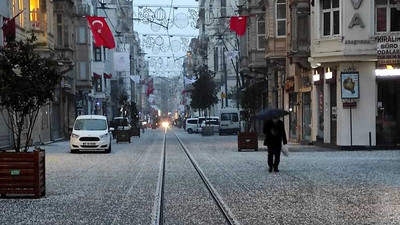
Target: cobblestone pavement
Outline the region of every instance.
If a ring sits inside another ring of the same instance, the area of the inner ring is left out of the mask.
[[[180,130],[179,135],[205,172],[231,209],[241,224],[400,224],[400,151],[327,151],[291,152],[289,157],[281,156],[280,173],[269,173],[267,163],[267,153],[263,151],[253,152],[255,151],[237,152],[237,136],[218,136],[202,137],[198,134],[189,135]]]
[[[280,173],[268,173],[266,164],[267,151],[237,151],[237,136],[214,136],[204,137],[198,134],[188,134],[182,130],[175,129],[176,132],[240,224],[400,224],[400,151],[325,151],[291,152],[289,157],[281,157]],[[163,130],[148,130],[141,136],[132,138],[132,143],[113,143],[112,154],[69,154],[68,142],[59,142],[44,146],[46,150],[46,198],[37,199],[0,199],[0,224],[152,224],[162,148]],[[166,216],[168,224],[221,224],[208,196],[197,179],[196,175],[169,131],[167,135],[166,208]]]
[[[141,138],[136,137],[132,138],[132,143],[117,143],[113,140],[111,154],[91,153],[69,154],[69,142],[57,142],[43,147],[46,151],[46,197],[38,200],[24,199],[6,199],[0,200],[0,224],[151,224],[159,167],[160,155],[162,144],[163,132],[158,130],[143,134]]]

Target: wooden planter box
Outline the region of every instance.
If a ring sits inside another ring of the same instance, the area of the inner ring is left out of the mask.
[[[131,143],[131,130],[117,130],[116,135],[116,142],[118,143],[122,141],[123,143],[123,141]]]
[[[140,137],[140,128],[131,128],[131,136],[136,136]]]
[[[39,198],[45,195],[46,190],[45,185],[45,151],[34,151],[32,152],[22,152],[18,153],[12,152],[0,152],[0,191],[1,197],[6,197],[7,195],[24,196],[30,196],[35,198]]]
[[[238,151],[240,151],[243,149],[253,149],[256,151],[258,151],[258,137],[257,132],[239,132],[238,137]]]

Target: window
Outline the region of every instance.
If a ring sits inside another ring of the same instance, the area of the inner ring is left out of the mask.
[[[24,9],[24,0],[12,0],[12,17],[15,17],[20,11]],[[18,16],[18,25],[23,28],[24,22],[24,18],[23,14],[22,14]]]
[[[396,7],[396,1],[394,0],[376,0],[376,32],[393,32],[400,31],[400,23],[397,21],[400,21],[400,12]]]
[[[106,50],[107,48],[103,46],[103,57],[105,62],[107,59],[107,51]]]
[[[298,41],[302,43],[306,43],[309,44],[310,35],[309,28],[309,17],[307,14],[303,13],[297,15],[297,33]]]
[[[24,0],[18,0],[18,6],[19,4],[18,9],[19,9],[18,12],[22,11],[24,8]],[[22,14],[20,15],[19,16],[19,23],[20,27],[22,27],[23,29],[24,25],[24,15]],[[17,12],[16,10],[14,16],[16,16]],[[14,8],[15,10],[17,9],[15,8]]]
[[[93,48],[94,56],[94,61],[101,61],[101,47],[95,47]],[[94,47],[94,42],[93,45]]]
[[[80,62],[79,63],[79,69],[80,79],[82,80],[86,80],[88,79],[87,74],[86,61],[82,61]]]
[[[61,13],[57,13],[56,16],[56,20],[57,44],[59,46],[69,47],[69,34],[68,25],[65,20],[63,15]]]
[[[78,119],[80,120],[76,120],[74,127],[75,130],[107,130],[107,121],[103,119]]]
[[[238,114],[236,113],[222,113],[221,116],[221,121],[227,121],[238,122],[239,120]]]
[[[277,0],[276,7],[276,36],[286,36],[286,0]]]
[[[17,0],[12,0],[12,15],[13,17],[17,14],[16,1],[19,1]]]
[[[259,18],[257,21],[257,49],[261,50],[265,48],[265,19],[263,18]]]
[[[57,39],[57,45],[62,46],[63,42],[63,18],[62,14],[56,14],[56,23]]]
[[[85,27],[81,26],[78,28],[78,32],[77,39],[79,40],[77,40],[79,44],[85,44],[86,42],[86,31]]]
[[[100,78],[95,78],[95,84],[96,92],[102,92],[102,79]]]
[[[28,1],[30,2],[30,21],[35,22],[39,21],[39,0],[32,0]],[[21,4],[21,1],[20,2]]]
[[[221,16],[224,17],[226,16],[226,0],[221,0]]]
[[[339,17],[340,13],[339,4],[339,0],[323,0],[321,1],[322,7],[322,12],[323,36],[332,36],[339,35],[340,29],[340,22]]]
[[[196,124],[199,122],[196,120],[187,120],[187,123],[190,124]]]

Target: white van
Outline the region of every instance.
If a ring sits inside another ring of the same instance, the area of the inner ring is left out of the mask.
[[[236,108],[224,108],[220,110],[220,120],[219,135],[221,135],[225,133],[235,133],[237,134],[240,130],[240,120],[239,122],[240,115],[239,110]]]
[[[198,123],[199,119],[197,118],[187,118],[186,121],[185,127],[185,131],[186,131],[190,134],[195,133],[193,132],[197,132],[198,127]]]
[[[198,124],[196,132],[199,133],[201,133],[201,125],[206,121],[217,121],[219,124],[219,117],[213,116],[206,116],[208,117],[201,116],[203,117],[199,117],[198,120]]]
[[[83,115],[76,118],[73,129],[70,139],[70,149],[71,153],[77,153],[81,150],[103,150],[107,153],[111,153],[111,133],[109,132],[114,129],[108,127],[107,117],[99,115]]]

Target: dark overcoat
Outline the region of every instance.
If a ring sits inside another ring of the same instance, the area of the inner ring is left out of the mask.
[[[272,121],[267,121],[264,123],[264,127],[263,132],[265,135],[264,145],[266,145],[267,146],[269,151],[280,151],[282,147],[282,141],[284,143],[283,144],[287,144],[286,131],[285,133],[284,123],[280,120],[279,119],[277,123],[273,123]]]

